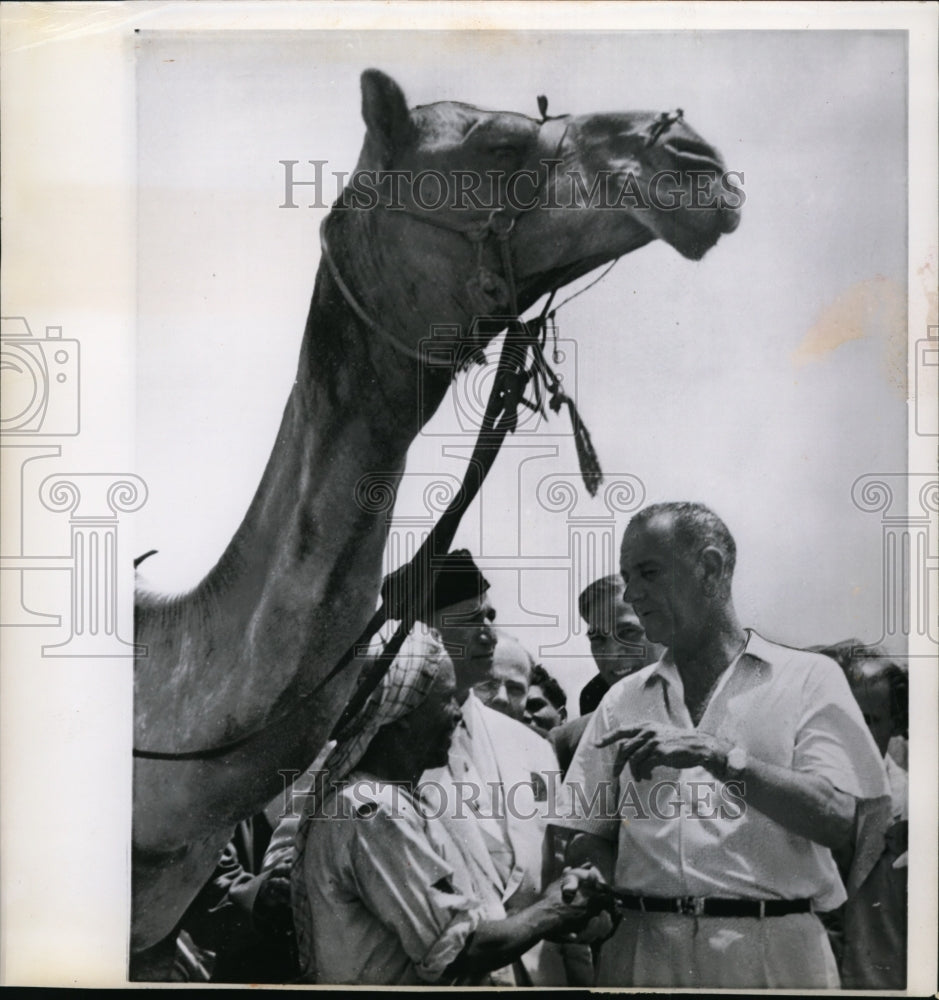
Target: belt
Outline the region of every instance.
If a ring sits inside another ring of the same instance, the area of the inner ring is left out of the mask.
[[[781,916],[796,913],[812,912],[812,902],[808,899],[782,900],[755,900],[695,897],[690,896],[674,898],[645,897],[616,892],[615,897],[618,906],[625,909],[644,912],[668,912],[686,915],[725,917],[752,917],[759,918]]]

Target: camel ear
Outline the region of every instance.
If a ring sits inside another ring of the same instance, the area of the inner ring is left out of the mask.
[[[375,151],[381,159],[383,167],[388,167],[394,157],[402,148],[411,136],[412,130],[409,113],[403,92],[394,80],[379,70],[367,69],[361,75],[362,103],[362,114],[368,130],[368,138],[374,145]]]

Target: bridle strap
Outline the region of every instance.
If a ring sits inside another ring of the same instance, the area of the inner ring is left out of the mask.
[[[326,228],[329,216],[323,218],[320,228],[320,240],[323,258],[331,275],[347,304],[363,324],[391,344],[394,349],[411,359],[422,363],[427,359],[370,317],[346,283],[330,250],[326,234]]]

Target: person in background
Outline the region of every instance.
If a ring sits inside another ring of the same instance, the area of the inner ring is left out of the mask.
[[[496,642],[490,670],[488,676],[473,686],[474,693],[485,706],[502,713],[519,722],[523,721],[531,674],[535,664],[532,656],[515,636],[500,629],[495,631]]]
[[[552,730],[565,722],[567,715],[566,703],[567,697],[563,689],[540,663],[533,667],[522,721],[541,735],[545,736]]]
[[[703,504],[681,502],[650,505],[632,517],[623,536],[620,559],[626,599],[632,603],[650,641],[665,644],[668,652],[656,663],[613,684],[594,713],[567,774],[560,802],[570,810],[558,823],[576,831],[566,849],[567,865],[593,860],[611,886],[622,919],[601,949],[597,986],[729,988],[837,988],[840,980],[826,931],[816,912],[837,908],[848,896],[831,852],[857,836],[860,847],[847,885],[861,884],[869,871],[862,848],[882,830],[888,789],[884,765],[841,671],[829,658],[773,643],[739,624],[732,592],[737,547],[725,523]]]
[[[588,626],[587,638],[599,673],[581,690],[579,702],[581,716],[593,712],[606,692],[617,681],[649,664],[656,662],[662,651],[661,647],[647,638],[642,624],[632,607],[623,600],[624,585],[621,575],[617,574],[598,579],[585,588],[579,598],[579,613]]]
[[[231,840],[222,852],[213,875],[188,908],[181,922],[181,929],[205,956],[209,981],[221,983],[287,983],[294,980],[298,972],[290,898],[290,862],[264,868],[264,858],[274,829],[265,812],[238,824]]]
[[[549,740],[555,752],[562,776],[566,773],[581,738],[590,719],[590,714],[567,721],[566,695],[558,683],[540,665],[535,668],[526,708],[525,722]]]
[[[904,990],[906,985],[908,867],[907,862],[908,823],[908,775],[888,751],[888,747],[908,738],[908,673],[882,649],[851,639],[818,650],[834,659],[842,668],[884,762],[890,787],[892,810],[891,823],[884,836],[882,849],[872,870],[858,890],[850,895],[840,914],[840,967],[843,989]],[[847,856],[839,859],[845,868],[851,859]]]
[[[508,915],[488,887],[488,875],[461,851],[420,799],[418,782],[423,771],[446,764],[450,742],[460,717],[454,668],[442,646],[430,644],[413,656],[398,656],[361,712],[340,736],[325,765],[327,773],[299,827],[293,881],[297,933],[304,981],[325,984],[380,985],[475,985],[492,982],[487,974],[508,964],[547,935],[581,926],[598,898],[591,890],[601,883],[595,869],[569,871],[526,904]]]

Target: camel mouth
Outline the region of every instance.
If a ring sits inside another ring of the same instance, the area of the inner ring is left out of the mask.
[[[699,213],[703,218],[702,223],[694,226],[662,233],[662,238],[687,259],[697,261],[702,259],[717,243],[722,235],[732,233],[739,226],[741,215],[738,207],[720,206],[712,209],[706,214]]]

